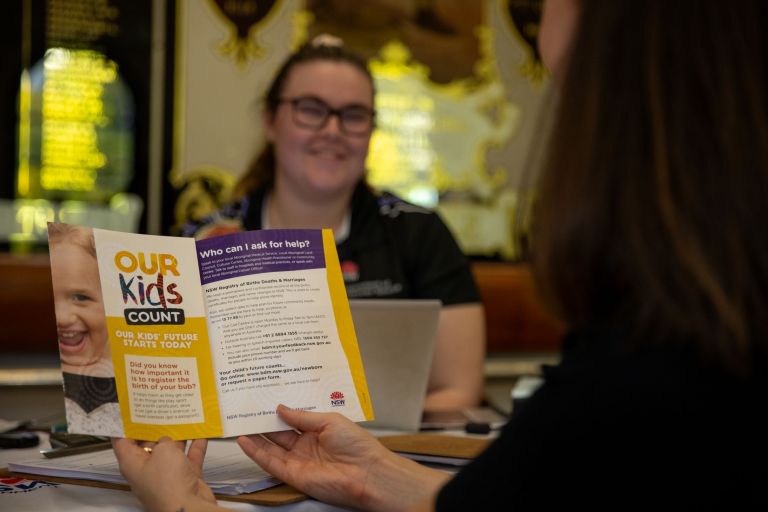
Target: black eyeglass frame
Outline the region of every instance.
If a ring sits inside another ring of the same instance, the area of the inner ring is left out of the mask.
[[[341,131],[345,134],[355,136],[362,136],[370,134],[375,127],[375,110],[362,105],[356,104],[349,105],[338,109],[332,107],[321,99],[315,96],[300,96],[291,98],[280,98],[276,104],[288,103],[291,105],[292,117],[293,121],[299,126],[317,131],[326,126],[330,118],[334,116],[338,118]],[[308,123],[299,118],[299,112],[298,105],[304,101],[312,101],[327,112],[319,124]],[[369,123],[365,130],[357,131],[350,131],[346,124],[344,114],[351,110],[363,112],[369,115]]]

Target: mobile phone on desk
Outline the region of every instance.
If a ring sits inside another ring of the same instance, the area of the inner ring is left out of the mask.
[[[473,433],[486,434],[494,430],[501,428],[506,421],[505,417],[493,409],[488,407],[479,407],[475,408],[467,408],[449,411],[444,411],[424,412],[422,418],[421,431],[440,430],[463,430],[469,433]]]
[[[0,448],[17,449],[30,448],[38,445],[40,441],[38,435],[33,432],[25,431],[16,431],[14,432],[7,432],[0,434]]]

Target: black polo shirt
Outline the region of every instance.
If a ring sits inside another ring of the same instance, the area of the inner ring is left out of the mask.
[[[376,194],[362,181],[357,187],[351,199],[350,235],[336,246],[349,298],[420,298],[439,299],[446,305],[470,303],[479,303],[480,299],[468,262],[445,224],[435,212],[410,204],[389,193]],[[186,236],[199,235],[203,232],[214,234],[218,225],[225,231],[234,228],[256,230],[262,227],[262,207],[266,191],[258,190],[247,199],[227,206],[215,215],[201,222],[186,226],[182,234]]]

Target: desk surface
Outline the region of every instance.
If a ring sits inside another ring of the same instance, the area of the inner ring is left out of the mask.
[[[139,503],[132,494],[124,491],[60,484],[51,485],[41,480],[0,479],[0,510],[12,510],[38,512],[43,510],[70,511],[110,510],[131,511],[142,510]],[[0,385],[0,418],[22,420],[44,420],[53,421],[57,418],[64,419],[63,393],[60,381],[52,384],[36,385]],[[232,502],[221,502],[222,506],[230,509],[252,511],[261,510],[295,512],[339,511],[343,509],[312,500],[305,501],[280,507],[260,507],[256,505]],[[39,447],[21,450],[0,450],[0,467],[7,467],[9,461],[29,460],[39,455],[38,450],[50,446],[44,433],[43,442]],[[505,401],[515,379],[489,379],[487,390],[493,389]],[[10,367],[7,360],[0,362],[0,370]],[[376,431],[378,435],[395,434],[399,432]]]
[[[142,510],[140,503],[131,493],[119,490],[64,484],[54,484],[40,480],[21,479],[13,477],[9,478],[0,476],[0,510],[7,510],[37,512],[42,511],[92,511],[133,511]],[[220,501],[218,505],[231,510],[285,512],[335,512],[348,510],[310,499],[300,502],[277,507],[256,505],[229,501]],[[24,461],[40,457],[39,449],[50,447],[46,434],[42,433],[41,444],[34,448],[11,450],[0,450],[0,468],[7,467],[9,462]],[[378,436],[385,435],[403,434],[399,432],[378,430],[371,432]],[[462,432],[450,432],[451,435],[465,436]],[[490,437],[471,435],[472,438]]]
[[[138,500],[130,493],[125,491],[64,484],[51,484],[41,480],[32,480],[0,477],[0,510],[17,511],[21,512],[60,511],[138,511],[143,510]],[[300,512],[330,512],[346,510],[310,499],[298,503],[277,507],[270,507],[227,501],[219,501],[220,506],[230,509],[241,511]],[[41,433],[41,445],[34,448],[10,450],[0,450],[0,467],[7,467],[9,462],[27,460],[37,457],[40,449],[50,447],[46,435]]]

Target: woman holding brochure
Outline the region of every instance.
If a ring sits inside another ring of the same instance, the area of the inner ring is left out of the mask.
[[[538,186],[540,193],[534,212],[533,263],[546,296],[570,327],[560,365],[545,370],[545,383],[512,417],[496,442],[453,478],[390,453],[362,429],[339,416],[278,408],[278,415],[296,430],[239,438],[242,449],[268,472],[320,500],[368,510],[434,510],[553,509],[558,506],[622,509],[680,508],[689,510],[766,509],[764,460],[768,457],[767,424],[762,409],[768,395],[768,238],[753,220],[768,218],[768,8],[762,0],[687,0],[669,1],[547,0],[539,35],[541,53],[555,76],[558,93]],[[195,441],[189,459],[169,441],[162,440],[151,456],[130,440],[114,441],[122,472],[145,504],[155,510],[202,510],[214,507],[196,476],[204,441]],[[150,478],[162,467],[174,467],[174,476]]]
[[[242,198],[203,222],[187,226],[182,234],[199,238],[235,231],[277,228],[333,228],[348,298],[399,298],[438,299],[443,302],[425,406],[425,410],[452,410],[479,404],[483,380],[484,334],[483,311],[468,262],[438,214],[405,202],[390,194],[374,192],[365,182],[365,161],[374,124],[374,89],[372,77],[364,62],[341,46],[338,39],[320,36],[291,56],[279,70],[266,95],[263,122],[267,145],[235,189]]]

